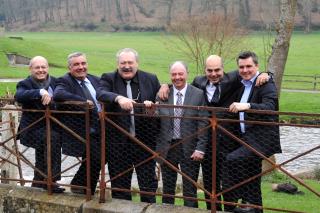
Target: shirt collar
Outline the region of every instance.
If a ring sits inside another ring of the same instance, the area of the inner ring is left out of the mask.
[[[177,95],[178,91],[179,92],[183,95],[181,96],[185,96],[186,91],[187,89],[187,85],[189,84],[186,84],[184,88],[180,90],[176,89],[174,85],[173,84],[174,95]]]
[[[249,80],[241,80],[241,83],[245,86],[249,86],[253,84],[259,74],[259,70],[254,77],[253,77]]]
[[[89,79],[87,77],[83,80],[81,80],[76,79],[76,80],[80,85],[82,81],[84,81],[86,83],[90,83]]]

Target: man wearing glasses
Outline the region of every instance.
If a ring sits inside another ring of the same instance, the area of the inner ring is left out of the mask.
[[[132,136],[143,142],[147,146],[155,151],[156,125],[153,118],[134,116],[134,114],[140,114],[143,110],[138,108],[133,108],[133,103],[142,103],[146,100],[154,101],[160,86],[158,79],[155,75],[139,70],[138,69],[138,54],[134,49],[128,48],[124,48],[116,53],[117,61],[117,70],[110,73],[104,73],[101,77],[100,84],[97,95],[98,100],[106,103],[105,107],[107,112],[116,113],[123,113],[120,115],[114,115],[110,114],[106,116],[119,126],[126,130]],[[138,144],[117,129],[111,124],[106,121],[106,126],[107,159],[109,172],[111,180],[111,185],[113,189],[112,194],[113,198],[123,199],[128,200],[132,199],[130,190],[133,171],[133,167],[136,171],[140,191],[145,192],[156,192],[157,186],[157,180],[155,172],[155,160],[150,160],[140,165],[137,165],[151,156],[151,155]],[[140,194],[141,200],[143,202],[155,203],[155,195]],[[119,95],[115,97],[109,93],[115,93]]]

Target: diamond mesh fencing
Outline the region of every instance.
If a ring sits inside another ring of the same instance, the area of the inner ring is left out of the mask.
[[[112,199],[138,200],[142,202],[181,205],[198,208],[205,208],[214,212],[222,210],[236,213],[240,209],[251,209],[255,212],[269,211],[288,212],[305,212],[304,205],[315,206],[320,196],[319,188],[306,178],[316,179],[319,175],[316,169],[319,164],[320,151],[319,136],[320,127],[318,123],[320,115],[316,114],[288,113],[249,110],[245,113],[244,120],[239,120],[239,114],[231,113],[226,109],[218,108],[190,106],[154,105],[150,108],[145,108],[143,104],[135,104],[134,114],[127,112],[109,112],[107,106],[99,114],[84,103],[56,103],[42,110],[0,108],[3,115],[7,112],[19,112],[20,124],[17,131],[12,116],[1,120],[1,137],[0,144],[1,152],[0,165],[2,182],[15,181],[22,185],[40,188],[52,194],[70,190],[74,193],[86,194],[88,201],[97,190],[101,202],[105,202],[105,190],[111,190]],[[300,206],[287,206],[283,193],[296,194],[295,202],[305,202]],[[289,115],[300,119],[298,124],[291,122],[278,122]],[[16,176],[6,176],[5,164],[15,168]],[[181,116],[175,116],[175,108],[181,108],[182,112]],[[305,173],[303,171],[315,168],[313,172]],[[271,199],[280,199],[275,204]],[[303,195],[309,196],[307,200],[303,199]]]

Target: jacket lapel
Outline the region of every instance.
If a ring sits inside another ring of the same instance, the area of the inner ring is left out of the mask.
[[[168,100],[168,104],[169,104],[173,105],[174,103],[174,93],[173,95],[174,92],[173,87],[170,87],[170,90]],[[169,108],[169,110],[170,116],[174,116],[174,108]]]

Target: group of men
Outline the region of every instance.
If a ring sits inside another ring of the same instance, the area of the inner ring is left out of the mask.
[[[131,182],[134,168],[136,172],[139,187],[142,192],[140,196],[142,202],[154,203],[158,182],[156,172],[156,161],[152,159],[152,154],[145,149],[149,149],[159,152],[163,187],[163,203],[173,204],[177,178],[177,168],[190,178],[183,178],[184,206],[197,207],[196,196],[197,189],[192,181],[197,181],[201,164],[205,189],[210,192],[212,188],[212,156],[211,131],[186,140],[184,138],[189,134],[205,127],[207,123],[202,120],[183,119],[182,117],[209,116],[198,110],[179,108],[158,108],[155,113],[162,116],[160,122],[148,116],[135,116],[146,109],[134,107],[134,103],[144,103],[147,109],[156,104],[161,104],[228,107],[230,112],[241,121],[251,119],[244,110],[251,109],[278,110],[277,92],[273,81],[265,74],[259,75],[258,57],[252,52],[241,52],[237,59],[238,71],[224,73],[222,58],[213,54],[206,59],[205,76],[196,77],[191,85],[187,83],[188,67],[183,61],[177,61],[170,65],[169,70],[172,86],[160,85],[158,78],[154,75],[138,69],[139,57],[135,49],[125,48],[117,52],[117,69],[113,72],[105,73],[99,78],[88,73],[88,66],[86,55],[82,53],[73,53],[68,56],[68,73],[57,79],[48,74],[49,65],[46,59],[38,55],[30,61],[30,76],[17,84],[16,100],[26,109],[44,109],[49,103],[52,109],[60,109],[60,104],[51,104],[53,100],[57,102],[66,101],[85,101],[91,106],[90,117],[90,167],[91,193],[94,194],[97,184],[101,167],[100,159],[101,154],[99,113],[101,109],[99,101],[105,103],[105,110],[111,114],[107,116],[113,122],[106,122],[106,153],[113,198],[131,200]],[[261,172],[261,158],[245,146],[235,142],[218,131],[217,140],[216,190],[219,192]],[[35,122],[40,116],[27,111],[21,117],[20,130],[31,124],[36,123],[20,134],[21,144],[35,148],[35,170],[33,187],[46,187],[38,181],[45,181],[47,166],[45,123]],[[226,129],[237,129],[232,133],[236,134],[248,144],[267,157],[281,151],[277,127],[270,127],[245,124],[241,122],[238,124],[226,124]],[[52,149],[51,154],[52,174],[58,174],[61,168],[61,152],[72,156],[86,158],[85,147],[71,135],[70,131],[59,131],[58,125],[52,125],[51,132]],[[224,201],[237,202],[239,198],[246,203],[262,205],[260,185],[260,177],[224,194]],[[67,115],[61,117],[61,121],[73,131],[84,137],[85,119]],[[71,181],[72,186],[86,186],[86,162],[82,161],[79,169]],[[224,205],[224,210],[239,212],[263,212],[259,209],[247,208]],[[71,186],[71,192],[84,194],[86,190]],[[53,192],[61,193],[65,189],[54,185]],[[261,119],[276,120],[275,116],[260,116]],[[145,147],[133,142],[132,136],[143,143]],[[258,139],[261,132],[267,132],[263,141]],[[121,133],[116,125],[126,130],[128,134]],[[53,181],[59,180],[60,175],[55,175]],[[221,204],[216,204],[217,210],[221,210]],[[211,209],[209,200],[206,208]],[[217,115],[224,118],[225,114]],[[123,115],[118,113],[128,112]],[[206,195],[206,200],[211,197]],[[165,117],[171,116],[171,120]]]

